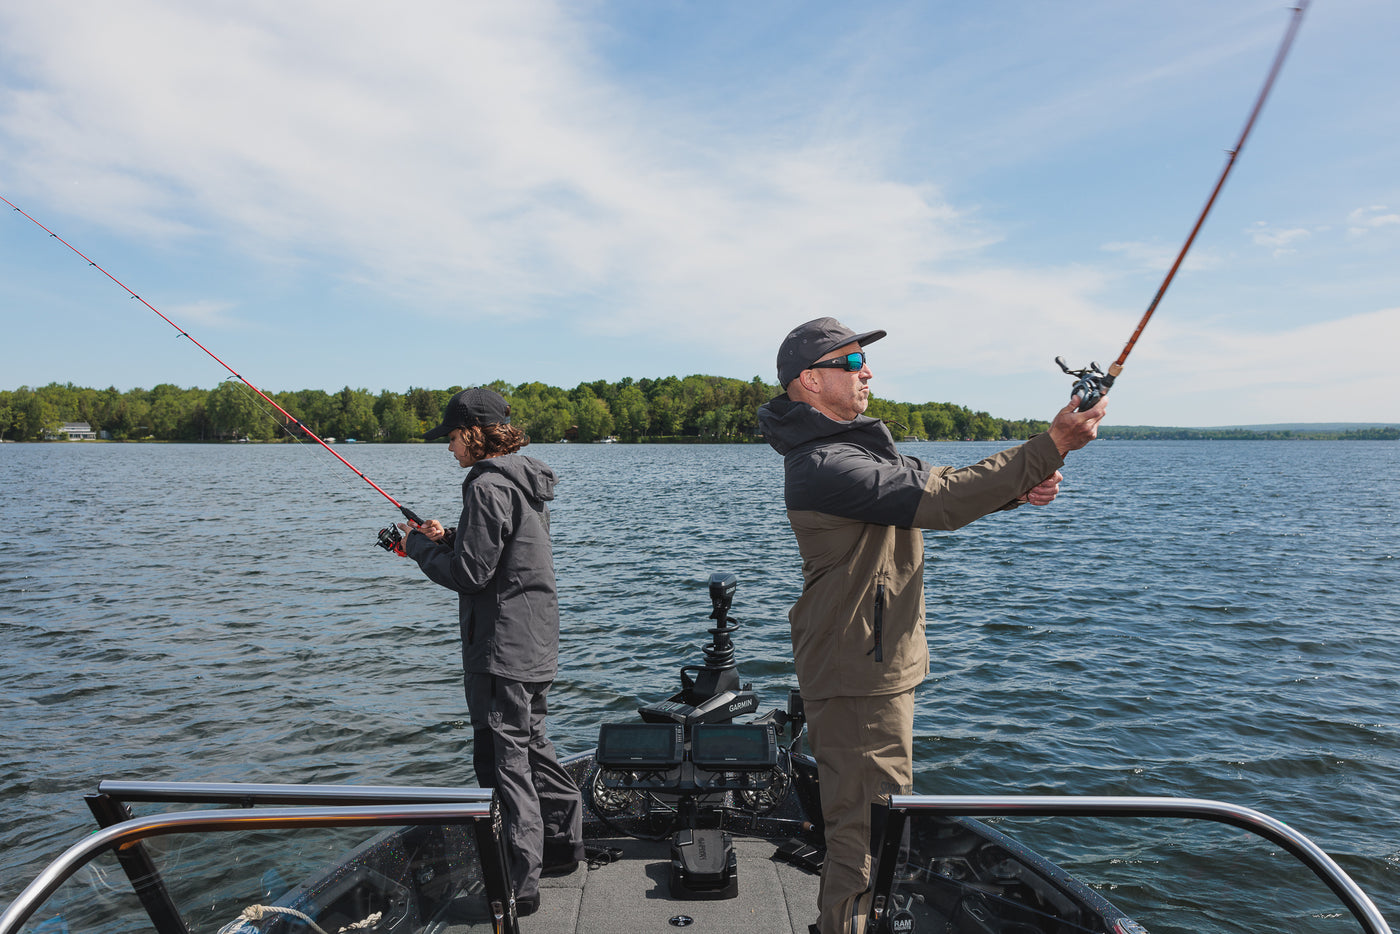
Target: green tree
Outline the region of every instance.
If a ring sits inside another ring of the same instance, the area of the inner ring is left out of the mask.
[[[159,440],[195,439],[198,435],[194,432],[193,417],[197,404],[205,395],[202,390],[183,390],[173,384],[158,384],[150,391],[148,418],[152,435]]]
[[[978,441],[997,440],[1001,435],[1001,425],[986,412],[975,412],[969,420],[967,437]]]
[[[562,389],[536,382],[517,385],[509,398],[512,409],[512,422],[536,442],[554,442],[564,438],[567,432],[575,423],[569,393]]]
[[[647,432],[649,424],[648,405],[643,391],[637,385],[627,385],[618,393],[616,402],[612,410],[614,415],[617,429],[621,438],[627,441],[636,441]]]
[[[148,436],[150,432],[149,419],[150,407],[144,390],[134,389],[124,395],[113,386],[104,391],[96,394],[89,400],[85,400],[86,419],[95,431],[108,433],[113,439],[122,440]]]
[[[374,412],[374,401],[367,389],[352,389],[346,386],[337,394],[335,412],[328,426],[331,435],[341,439],[374,440],[379,437],[379,423]]]
[[[420,422],[430,427],[435,427],[440,421],[452,393],[442,390],[438,390],[410,387],[405,396],[406,405]]]
[[[253,392],[241,383],[233,380],[226,380],[209,393],[206,403],[206,410],[214,438],[269,438],[273,426],[258,404],[262,400],[257,400]]]
[[[0,439],[9,440],[17,440],[10,436],[15,427],[17,413],[12,404],[13,393],[0,389]]]
[[[381,393],[375,404],[374,413],[379,422],[385,442],[402,443],[421,437],[425,430],[406,404],[403,397],[385,390]]]
[[[958,437],[953,419],[946,408],[939,406],[922,409],[919,414],[925,430],[924,434],[931,440],[946,440]]]
[[[595,395],[588,384],[581,384],[571,395],[571,405],[573,416],[573,424],[577,426],[580,441],[588,442],[611,436],[614,430],[613,416],[606,402]]]
[[[322,390],[302,390],[297,392],[277,394],[277,402],[311,432],[322,438],[332,433],[329,430],[339,413],[339,400]],[[289,432],[300,441],[301,437],[295,427],[290,427]]]

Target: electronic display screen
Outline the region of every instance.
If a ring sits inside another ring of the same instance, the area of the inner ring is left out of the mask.
[[[691,759],[697,767],[712,771],[760,770],[774,768],[777,762],[776,730],[771,724],[698,724],[693,727],[691,739]]]
[[[606,769],[661,769],[678,767],[684,759],[684,736],[681,724],[604,724],[600,728],[596,760]]]

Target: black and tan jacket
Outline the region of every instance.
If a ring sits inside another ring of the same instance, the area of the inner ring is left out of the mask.
[[[879,420],[861,415],[849,422],[836,421],[784,394],[761,407],[757,416],[765,438],[785,459],[785,505],[803,559],[804,591],[789,613],[796,670],[802,695],[806,699],[898,693],[916,686],[929,672],[929,655],[925,633],[923,529],[955,530],[991,512],[1014,507],[1018,498],[1052,474],[1064,461],[1047,434],[963,468],[937,467],[898,452],[887,428]]]

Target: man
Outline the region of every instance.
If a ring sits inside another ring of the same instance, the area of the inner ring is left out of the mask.
[[[460,391],[449,401],[441,424],[424,435],[426,441],[448,436],[450,454],[469,472],[463,484],[463,509],[457,527],[444,529],[436,519],[408,532],[403,548],[431,580],[458,593],[465,687],[473,734],[473,763],[480,785],[495,788],[502,804],[509,855],[509,871],[519,915],[530,915],[539,908],[539,881],[542,870],[568,872],[584,857],[581,796],[577,786],[559,764],[545,731],[546,695],[557,672],[559,620],[547,505],[554,497],[555,475],[544,463],[517,453],[529,439],[509,422],[509,407],[501,396],[485,387]]]
[[[914,691],[930,670],[924,627],[922,528],[954,530],[990,513],[1025,503],[1044,505],[1056,498],[1065,454],[1092,441],[1105,411],[1106,398],[1088,412],[1076,413],[1077,398],[1057,414],[1048,432],[966,468],[937,467],[898,452],[883,422],[866,416],[872,375],[863,348],[887,335],[882,329],[858,334],[829,316],[804,323],[787,335],[777,354],[778,379],[786,392],[759,408],[759,424],[767,442],[785,458],[785,504],[803,561],[804,589],[789,614],[795,665],[819,778],[827,850],[818,896],[820,934],[863,932],[870,895],[870,805],[882,795],[912,791],[912,731]]]

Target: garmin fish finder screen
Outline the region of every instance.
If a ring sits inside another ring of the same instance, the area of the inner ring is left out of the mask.
[[[697,767],[714,771],[758,770],[773,768],[777,763],[776,732],[771,724],[728,725],[724,724],[698,724],[693,728],[691,740],[691,758]]]
[[[680,724],[603,724],[600,729],[596,759],[603,767],[613,769],[668,769],[678,767],[684,759],[684,742],[683,729]]]

